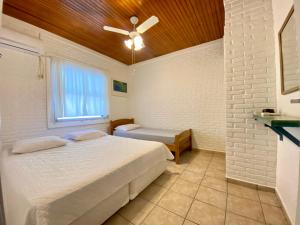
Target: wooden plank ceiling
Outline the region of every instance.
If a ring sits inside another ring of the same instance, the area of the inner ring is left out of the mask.
[[[218,39],[223,37],[224,29],[224,11],[223,0],[50,0],[4,0],[4,4],[3,9],[6,14],[34,25],[78,43],[113,58],[126,64],[131,64],[131,52],[124,44],[124,40],[129,39],[126,36],[109,32],[103,30],[103,26],[107,25],[131,31],[132,27],[129,18],[133,15],[137,15],[141,23],[154,14],[161,20],[158,24],[146,32],[142,35],[146,47],[141,50],[136,52],[136,62],[142,61],[203,43]]]

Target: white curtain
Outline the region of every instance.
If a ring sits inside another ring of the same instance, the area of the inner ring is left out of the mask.
[[[55,120],[72,118],[107,117],[109,113],[108,110],[108,84],[107,77],[100,70],[72,62],[56,58],[51,58],[51,77],[52,101]]]

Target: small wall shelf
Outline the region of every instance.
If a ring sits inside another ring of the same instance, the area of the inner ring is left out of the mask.
[[[254,119],[259,122],[265,124],[266,127],[268,127],[278,134],[280,136],[280,140],[282,141],[284,136],[300,147],[300,140],[284,129],[283,127],[300,127],[300,118],[284,116],[266,116],[254,115]]]
[[[295,104],[300,103],[300,99],[292,99],[290,100],[291,104]]]

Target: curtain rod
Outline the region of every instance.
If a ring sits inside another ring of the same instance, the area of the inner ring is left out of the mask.
[[[45,54],[41,54],[40,57],[51,58],[57,58],[70,61],[76,62],[85,66],[93,67],[105,72],[109,72],[106,68],[102,68],[95,65],[80,61],[80,60],[70,57],[63,56],[55,53],[47,52]]]

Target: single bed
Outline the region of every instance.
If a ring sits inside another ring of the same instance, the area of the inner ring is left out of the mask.
[[[116,127],[123,125],[130,124],[134,124],[134,119],[120,119],[118,120],[110,121],[110,126],[109,131],[111,135],[119,136],[124,137],[145,140],[156,141],[164,143],[175,156],[175,160],[177,164],[180,162],[180,154],[185,150],[192,150],[192,136],[191,129],[186,130],[182,131],[176,130],[158,129],[148,128],[143,127],[132,130],[126,131],[122,131],[116,130]]]
[[[2,184],[4,195],[4,203],[7,225],[80,225],[84,224],[97,225],[102,223],[130,200],[134,198],[167,168],[167,160],[175,158],[164,145],[158,142],[144,141],[106,135],[101,138],[87,141],[71,142],[62,147],[32,153],[20,154],[12,154],[4,151],[2,162]]]

